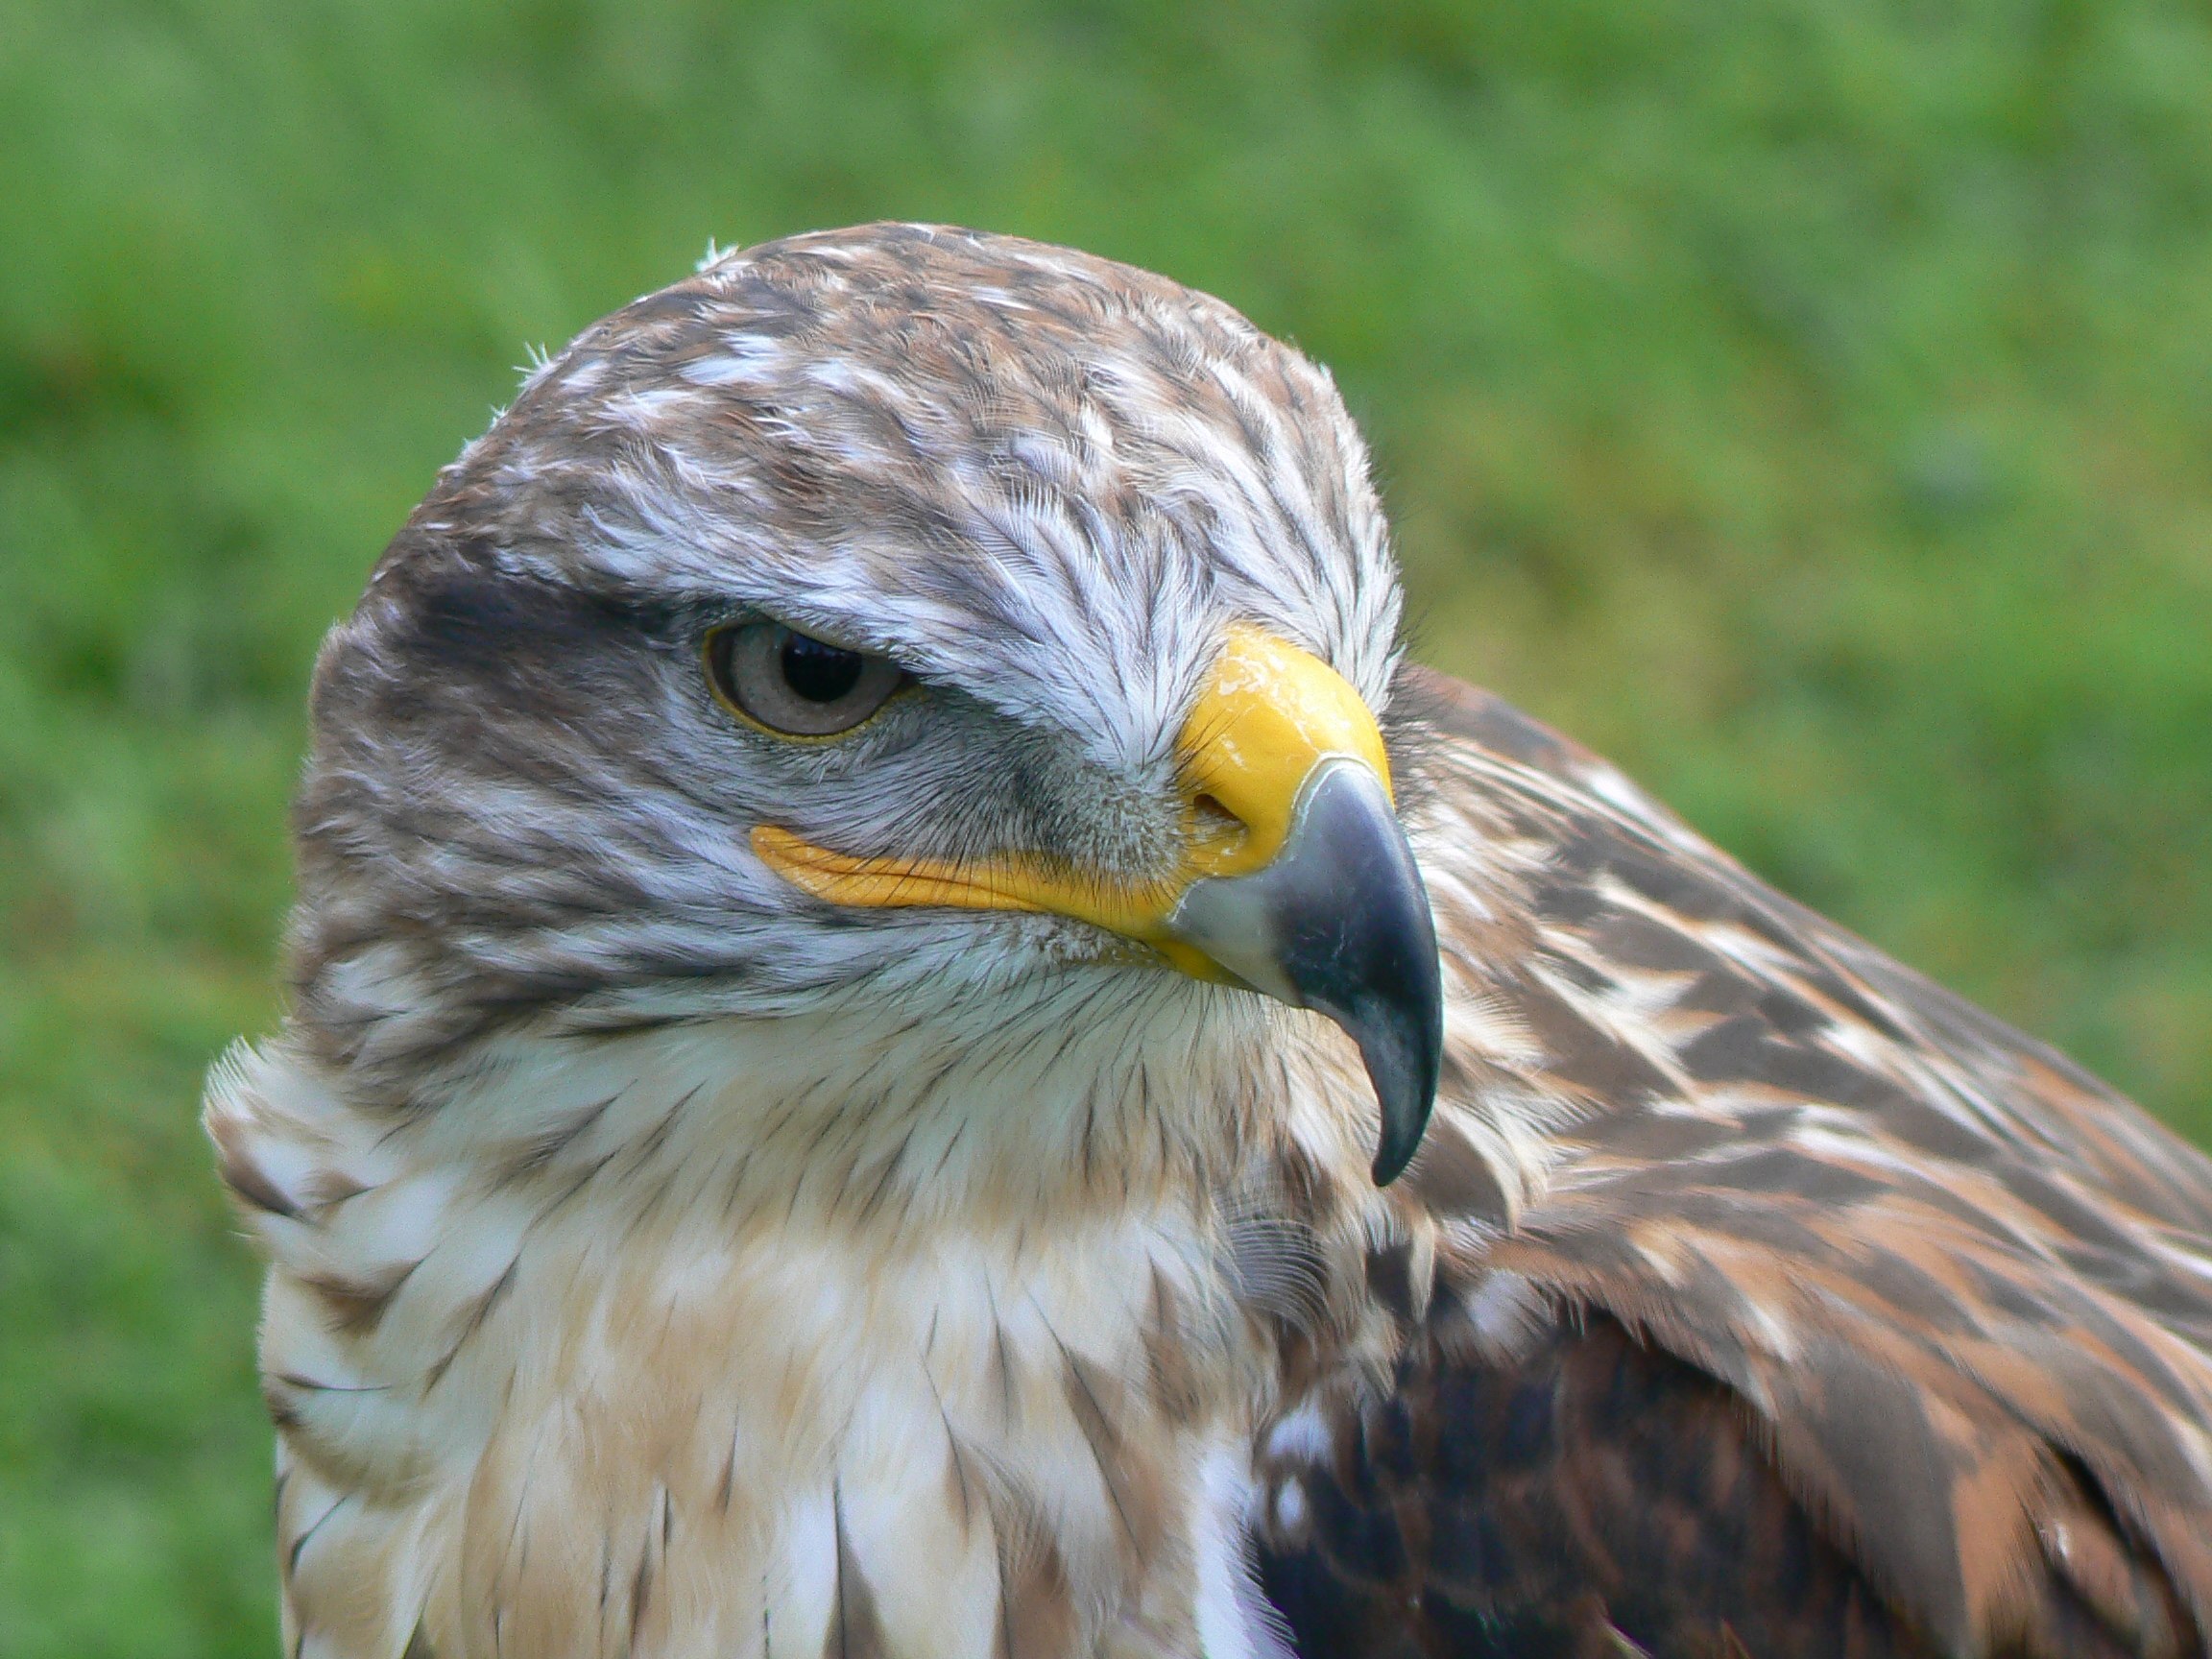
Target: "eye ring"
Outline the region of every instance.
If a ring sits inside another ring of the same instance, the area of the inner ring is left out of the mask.
[[[816,742],[846,735],[870,720],[909,679],[902,669],[887,659],[856,651],[801,633],[781,623],[760,618],[714,629],[705,637],[703,650],[708,681],[718,701],[749,724],[782,738]]]

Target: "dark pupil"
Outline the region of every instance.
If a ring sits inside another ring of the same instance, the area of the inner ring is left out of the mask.
[[[781,652],[781,665],[786,684],[800,697],[817,704],[832,704],[850,693],[858,683],[865,663],[861,655],[795,633],[787,636]]]

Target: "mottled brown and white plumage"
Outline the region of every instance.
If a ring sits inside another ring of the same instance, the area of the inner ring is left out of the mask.
[[[277,1529],[288,1647],[303,1655],[927,1655],[2205,1654],[2212,1624],[2212,1166],[2097,1082],[1758,883],[1600,762],[1485,695],[1402,662],[1397,583],[1362,448],[1326,374],[1214,301],[1106,260],[997,236],[896,225],[798,238],[726,257],[588,330],[439,478],[318,662],[285,1028],[216,1068],[207,1109],[224,1173],[272,1259],[261,1362],[278,1439]],[[867,856],[1039,859],[1140,882],[1185,854],[1177,738],[1233,628],[1257,628],[1331,666],[1380,718],[1442,950],[1443,1074],[1426,1142],[1402,1180],[1377,1188],[1361,1053],[1321,1016],[1167,969],[1152,950],[1064,914],[825,902],[762,862],[756,826]],[[701,671],[703,639],[751,615],[895,661],[915,685],[843,742],[786,742],[731,716]]]

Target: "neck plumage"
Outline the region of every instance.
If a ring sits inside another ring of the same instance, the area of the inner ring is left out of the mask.
[[[861,1602],[900,1629],[902,1651],[979,1651],[995,1618],[1095,1634],[1103,1620],[1220,1623],[1235,1600],[1234,1500],[1247,1436],[1270,1391],[1269,1321],[1321,1320],[1364,1229],[1319,1171],[1360,1166],[1358,1061],[1325,1025],[1193,985],[1189,996],[1024,1010],[1033,1029],[969,1033],[949,1021],[733,1020],[617,1036],[509,1035],[483,1048],[439,1108],[397,1118],[349,1105],[343,1086],[284,1041],[224,1062],[210,1087],[209,1125],[273,1258],[262,1361],[285,1472],[278,1511],[288,1618],[340,1652],[397,1652],[420,1619],[434,1653],[596,1651],[565,1632],[602,1627],[648,1652],[762,1650],[780,1625],[807,1652]]]

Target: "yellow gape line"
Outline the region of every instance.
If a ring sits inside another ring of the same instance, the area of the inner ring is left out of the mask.
[[[1188,829],[1185,858],[1176,872],[1138,884],[1029,854],[957,862],[843,854],[814,845],[778,826],[756,827],[751,843],[763,862],[796,886],[828,902],[857,906],[928,905],[1047,912],[1074,917],[1153,946],[1187,973],[1208,979],[1231,978],[1207,955],[1166,932],[1167,922],[1191,882],[1259,872],[1278,856],[1290,833],[1304,787],[1329,759],[1353,760],[1389,787],[1389,770],[1381,733],[1357,690],[1319,659],[1255,628],[1240,624],[1230,627],[1213,672],[1177,738],[1178,775]]]

